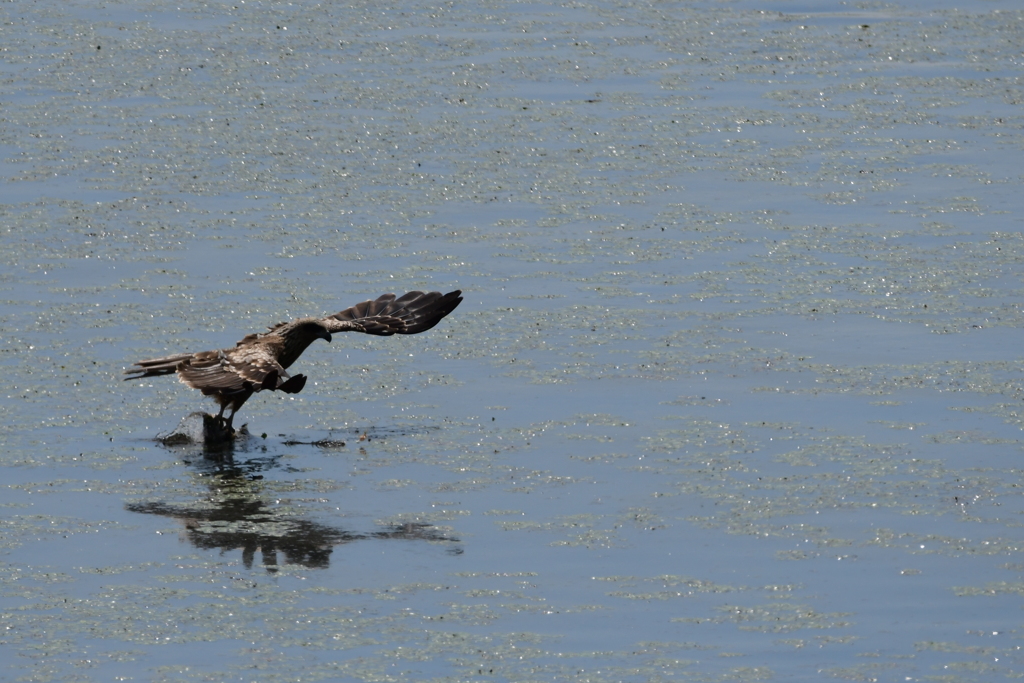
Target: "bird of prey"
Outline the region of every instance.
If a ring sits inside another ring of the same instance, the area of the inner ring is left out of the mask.
[[[322,339],[330,343],[333,333],[353,331],[382,336],[419,333],[431,329],[462,302],[461,291],[457,290],[449,293],[412,291],[398,298],[393,294],[384,294],[376,299],[363,302],[330,316],[302,318],[270,327],[268,333],[248,334],[233,348],[195,353],[185,353],[137,362],[125,372],[128,380],[176,373],[184,384],[214,398],[221,407],[217,419],[228,432],[232,432],[232,420],[238,409],[256,392],[265,390],[299,393],[307,382],[303,374],[289,375],[286,371],[314,340]],[[230,414],[224,419],[225,409],[230,409]]]

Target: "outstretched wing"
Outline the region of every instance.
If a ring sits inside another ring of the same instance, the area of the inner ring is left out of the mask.
[[[374,300],[366,301],[321,320],[329,332],[355,331],[382,336],[397,334],[414,334],[428,330],[433,327],[456,308],[462,301],[461,290],[445,293],[412,291],[398,298],[393,294],[385,294]]]
[[[305,385],[305,376],[299,375],[290,378],[276,358],[275,349],[266,344],[248,343],[244,340],[234,349],[177,355],[137,362],[126,373],[130,379],[176,373],[182,382],[206,395],[217,394],[232,394],[245,391],[278,390],[296,394]]]
[[[263,389],[277,389],[288,376],[284,369],[277,360],[272,349],[262,343],[244,345],[225,351],[213,351],[193,355],[189,360],[179,366],[177,371],[180,378],[185,384],[206,394],[234,393],[244,391],[259,391]]]

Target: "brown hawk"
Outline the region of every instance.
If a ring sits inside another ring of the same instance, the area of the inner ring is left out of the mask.
[[[125,372],[127,380],[177,373],[180,381],[215,399],[221,407],[217,419],[231,432],[233,416],[253,393],[265,390],[299,393],[307,382],[303,374],[290,376],[286,371],[314,340],[321,339],[331,342],[333,333],[353,331],[382,336],[420,333],[433,327],[462,302],[461,291],[457,290],[449,293],[412,291],[398,298],[393,294],[386,294],[323,318],[308,317],[277,324],[264,333],[247,335],[233,348],[195,353],[186,353],[137,362]],[[230,409],[231,414],[224,418],[224,409]]]

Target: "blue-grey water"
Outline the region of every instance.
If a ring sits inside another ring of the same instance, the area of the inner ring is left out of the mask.
[[[0,680],[22,681],[972,681],[1020,678],[1024,584],[1021,330],[1024,326],[1022,148],[1024,144],[1024,12],[1017,3],[838,2],[476,3],[80,2],[15,0],[0,7]],[[433,331],[405,338],[346,335],[312,346],[293,368],[311,379],[300,395],[255,395],[235,418],[250,431],[225,453],[162,445],[153,438],[211,402],[171,378],[122,383],[123,368],[139,358],[225,347],[282,319],[331,313],[382,293],[460,288],[466,301]]]

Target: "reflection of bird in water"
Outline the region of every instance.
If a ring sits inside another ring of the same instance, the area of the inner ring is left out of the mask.
[[[260,499],[260,484],[252,481],[238,469],[208,477],[212,496],[201,504],[171,504],[160,502],[129,503],[125,507],[130,511],[175,518],[184,525],[186,537],[193,546],[202,549],[219,549],[222,553],[241,548],[243,563],[251,569],[257,550],[262,554],[262,562],[267,571],[276,572],[279,564],[278,552],[285,555],[281,564],[293,564],[311,568],[327,568],[333,547],[359,540],[421,540],[454,544],[447,549],[450,554],[461,554],[458,539],[446,536],[438,529],[423,523],[408,523],[388,525],[375,532],[359,533],[296,517],[293,513],[282,511]]]
[[[186,353],[136,362],[125,374],[134,379],[177,373],[182,382],[215,399],[221,407],[217,419],[230,431],[234,415],[255,391],[270,390],[297,394],[307,382],[303,374],[290,376],[286,371],[314,340],[322,339],[330,343],[333,333],[353,331],[382,336],[419,333],[431,329],[462,302],[461,290],[446,293],[412,291],[398,298],[393,294],[386,294],[323,318],[303,318],[273,326],[266,333],[246,335],[234,348],[190,354]],[[231,411],[225,420],[224,412],[227,408]]]

